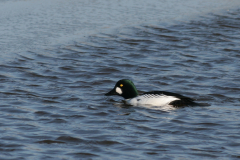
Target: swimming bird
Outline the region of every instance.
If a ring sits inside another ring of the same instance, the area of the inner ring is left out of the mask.
[[[146,106],[167,107],[177,107],[194,106],[198,105],[192,98],[186,97],[176,93],[174,93],[163,91],[156,91],[146,92],[140,95],[139,94],[134,84],[131,80],[126,79],[122,79],[117,82],[115,86],[112,90],[105,94],[107,96],[116,95],[121,96],[125,99],[126,103],[135,106],[143,106],[148,105]]]

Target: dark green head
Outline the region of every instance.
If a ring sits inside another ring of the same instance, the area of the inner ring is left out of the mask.
[[[119,80],[116,84],[114,88],[109,92],[105,94],[106,96],[117,95],[124,97],[126,99],[133,98],[139,95],[138,94],[138,93],[136,88],[132,81],[125,79],[121,79],[123,80]]]

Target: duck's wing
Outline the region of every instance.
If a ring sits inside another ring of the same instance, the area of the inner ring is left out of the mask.
[[[178,100],[175,100],[169,103],[169,105],[172,105],[174,107],[180,107],[191,106],[195,106],[199,104],[195,102],[194,103],[194,99],[180,95],[180,94],[170,92],[162,91],[152,91],[150,92],[145,92],[141,95],[159,95],[170,96],[178,98]]]

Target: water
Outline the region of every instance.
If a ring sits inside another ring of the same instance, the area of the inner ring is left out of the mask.
[[[239,1],[228,2],[220,1],[170,1],[166,2],[150,1],[145,6],[143,1],[118,2],[98,1],[55,1],[44,1],[0,1],[1,31],[0,48],[1,54],[0,69],[0,78],[1,82],[0,91],[0,159],[174,159],[240,159],[240,123],[239,119],[240,109],[239,85],[240,59],[240,18]],[[198,102],[212,104],[208,107],[192,107],[173,110],[130,107],[123,105],[121,97],[105,97],[104,94],[110,90],[118,80],[123,78],[127,78],[132,80],[140,91],[162,90],[176,92],[197,99]]]

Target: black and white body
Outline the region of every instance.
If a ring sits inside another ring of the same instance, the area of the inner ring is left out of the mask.
[[[193,99],[174,93],[162,91],[156,91],[146,92],[140,95],[139,95],[137,90],[135,86],[132,81],[125,79],[123,79],[118,81],[113,89],[109,92],[105,94],[106,96],[117,95],[121,96],[125,99],[126,103],[135,106],[145,106],[145,105],[149,106],[164,107],[178,107],[193,106],[198,105]]]

